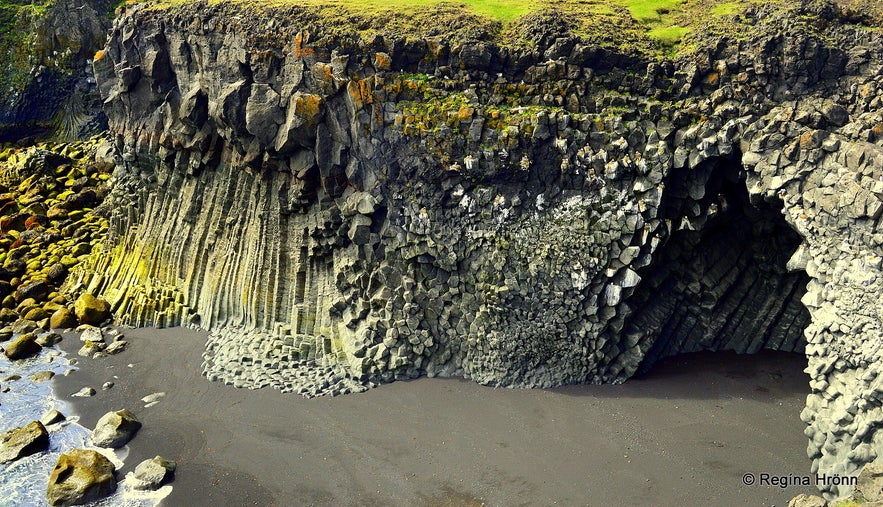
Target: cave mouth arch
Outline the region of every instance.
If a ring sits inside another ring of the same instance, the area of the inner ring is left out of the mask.
[[[810,314],[801,302],[809,279],[805,271],[789,272],[785,266],[803,240],[786,222],[779,205],[759,199],[750,199],[739,153],[730,156],[710,158],[693,168],[676,170],[668,176],[658,215],[670,224],[670,234],[657,250],[653,262],[640,273],[643,279],[630,300],[635,308],[629,323],[633,330],[654,337],[637,370],[637,374],[646,373],[659,359],[685,353],[727,351],[754,353],[764,349],[803,353],[806,345],[804,331],[810,322]]]

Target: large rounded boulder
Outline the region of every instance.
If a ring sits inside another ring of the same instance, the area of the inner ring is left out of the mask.
[[[0,435],[0,464],[10,462],[26,456],[38,453],[48,449],[49,443],[49,435],[46,429],[42,423],[38,421],[34,421],[22,427],[9,430]]]
[[[111,316],[109,303],[90,294],[84,292],[76,301],[74,305],[74,310],[76,317],[81,324],[99,325]]]
[[[97,446],[104,447],[119,448],[126,444],[135,434],[140,429],[141,424],[132,412],[126,409],[113,412],[109,412],[100,418],[91,434],[92,443]]]
[[[74,449],[67,453],[61,455],[51,473],[47,490],[46,499],[50,506],[63,506],[80,505],[98,500],[111,494],[116,490],[115,465],[103,455],[93,450]]]

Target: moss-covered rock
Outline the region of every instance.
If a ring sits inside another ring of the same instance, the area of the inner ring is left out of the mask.
[[[74,305],[74,311],[77,318],[82,324],[99,325],[110,317],[110,306],[108,302],[102,299],[97,298],[90,294],[84,292],[76,301]]]
[[[0,464],[10,462],[48,449],[49,443],[49,434],[41,422],[37,421],[33,421],[23,427],[11,429],[0,435]]]
[[[51,506],[62,506],[77,505],[101,499],[114,492],[116,488],[115,467],[104,455],[92,450],[75,449],[67,453],[61,455],[51,473],[47,490],[46,499]]]
[[[36,343],[36,335],[33,333],[25,333],[9,343],[5,351],[5,355],[12,360],[23,359],[39,353],[42,347]]]
[[[78,323],[77,319],[73,312],[67,307],[62,307],[53,313],[50,318],[50,329],[64,329],[76,327]]]

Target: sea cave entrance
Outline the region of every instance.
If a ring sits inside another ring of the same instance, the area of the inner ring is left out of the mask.
[[[810,315],[801,302],[809,279],[805,272],[788,272],[786,264],[801,243],[801,238],[785,221],[779,200],[750,199],[746,184],[746,176],[737,155],[709,159],[692,168],[673,170],[668,179],[658,213],[669,225],[670,234],[656,252],[654,261],[641,272],[643,280],[630,299],[635,309],[628,324],[633,330],[656,336],[637,371],[642,374],[662,358],[692,352],[734,351],[738,353],[755,353],[764,349],[803,353],[805,346],[804,330],[810,324]]]

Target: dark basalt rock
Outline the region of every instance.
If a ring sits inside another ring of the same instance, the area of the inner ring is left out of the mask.
[[[810,457],[819,473],[848,475],[882,452],[878,389],[883,280],[883,103],[880,98],[883,37],[831,15],[826,2],[806,2],[785,13],[768,6],[752,11],[745,36],[697,34],[700,50],[675,61],[647,61],[568,36],[558,24],[523,26],[538,33],[539,47],[504,47],[486,38],[414,43],[303,29],[316,21],[281,10],[269,35],[265,16],[227,6],[188,5],[166,12],[134,8],[116,21],[103,56],[93,63],[118,151],[117,184],[100,209],[112,223],[107,253],[73,274],[73,286],[106,297],[123,323],[137,326],[197,324],[214,331],[207,345],[205,371],[210,378],[250,388],[269,386],[310,396],[360,391],[378,383],[427,375],[462,375],[488,385],[538,387],[584,382],[622,382],[666,355],[698,350],[756,351],[765,348],[806,352],[812,392],[803,413]],[[830,486],[827,495],[846,494],[848,488]]]

